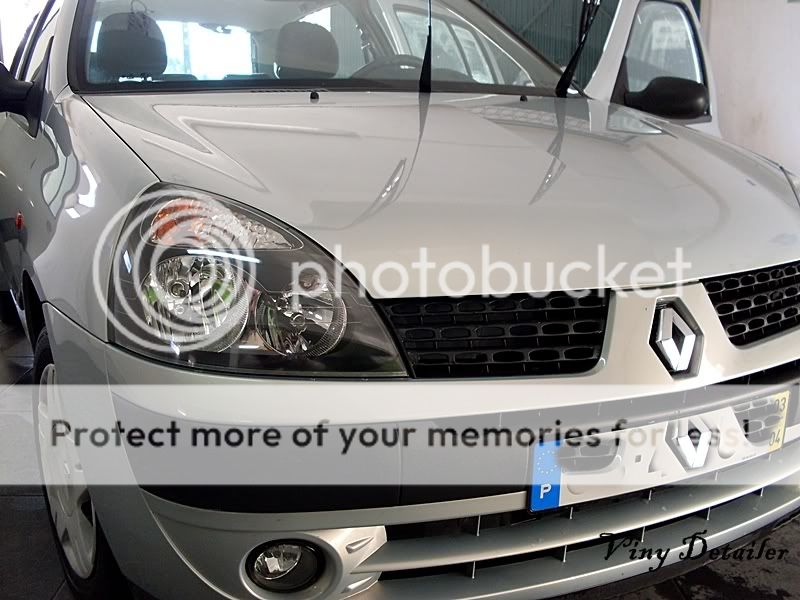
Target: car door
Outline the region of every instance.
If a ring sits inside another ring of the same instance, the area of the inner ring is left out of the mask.
[[[31,33],[40,16],[36,14],[26,29],[17,49],[12,57],[6,57],[12,62],[2,61],[3,65],[7,67],[10,73],[15,77],[18,72],[23,56],[27,48]],[[9,221],[0,219],[0,292],[4,292],[10,290],[10,284],[6,274],[9,267],[3,241],[7,237],[3,232],[3,228],[9,229],[10,232],[14,230],[15,224]],[[0,167],[0,200],[4,195],[2,191],[5,185],[6,173]],[[3,126],[7,117],[7,113],[0,113],[0,131],[2,131]],[[1,145],[0,147],[0,157],[4,153]],[[2,209],[2,204],[0,201],[0,209]]]
[[[688,79],[705,85],[709,92],[710,105],[708,113],[701,118],[681,123],[717,136],[720,135],[717,113],[716,93],[711,70],[702,38],[700,24],[692,2],[688,0],[621,0],[602,55],[594,74],[585,89],[589,96],[625,105],[625,93],[642,91],[654,78],[667,76]]]
[[[35,219],[34,211],[42,204],[41,177],[35,174],[40,173],[43,155],[53,154],[41,130],[33,136],[26,118],[10,113],[1,113],[0,118],[0,217],[0,259],[8,284],[18,300],[21,289],[21,266],[23,259],[25,236],[25,223]],[[47,71],[48,48],[53,37],[61,4],[61,0],[50,0],[37,18],[20,58],[12,73],[18,79],[32,81]]]

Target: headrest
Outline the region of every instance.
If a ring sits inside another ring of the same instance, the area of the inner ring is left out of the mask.
[[[102,21],[97,44],[98,67],[105,76],[114,79],[122,77],[158,77],[167,69],[167,53],[163,33],[155,20],[143,13],[131,13],[112,14]]]
[[[316,24],[301,22],[293,22],[282,27],[278,37],[276,55],[277,74],[280,79],[331,78],[339,71],[339,53],[337,44],[332,34],[322,26]]]

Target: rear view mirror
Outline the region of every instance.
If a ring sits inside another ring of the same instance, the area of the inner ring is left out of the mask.
[[[2,63],[0,63],[0,112],[10,112],[27,117],[27,103],[28,97],[35,84],[28,82],[23,82],[16,80]]]
[[[690,80],[673,77],[659,77],[652,80],[646,88],[639,92],[626,92],[624,97],[626,106],[659,116],[672,119],[691,120],[700,118],[708,115],[710,100],[708,89],[705,85]]]

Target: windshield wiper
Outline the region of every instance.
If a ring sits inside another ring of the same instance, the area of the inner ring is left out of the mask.
[[[556,87],[556,93],[557,97],[564,98],[568,97],[568,91],[573,82],[576,70],[589,36],[593,24],[602,4],[602,0],[583,0],[583,7],[581,17],[580,29],[578,45],[559,81]]]

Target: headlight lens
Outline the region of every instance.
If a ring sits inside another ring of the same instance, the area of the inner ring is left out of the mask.
[[[307,376],[404,376],[406,370],[380,318],[354,280],[325,252],[284,225],[235,202],[205,193],[174,186],[158,185],[142,195],[128,215],[116,250],[111,285],[111,333],[113,342],[140,353],[174,363],[247,373]]]
[[[783,170],[789,181],[794,191],[796,198],[800,204],[800,176],[796,175],[793,173],[785,169]]]

